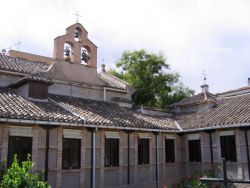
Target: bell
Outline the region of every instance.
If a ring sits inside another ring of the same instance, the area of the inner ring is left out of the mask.
[[[89,55],[88,55],[86,50],[82,50],[81,59],[82,60],[87,63],[87,62],[89,59]]]
[[[75,30],[75,36],[74,37],[78,39],[80,38],[80,32],[77,30]]]
[[[70,49],[67,45],[65,51],[64,49],[65,53],[65,56],[69,57],[70,55]]]

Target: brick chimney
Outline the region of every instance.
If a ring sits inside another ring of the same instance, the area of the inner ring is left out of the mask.
[[[100,65],[102,66],[102,71],[101,69],[102,72],[106,72],[105,65],[105,64]]]
[[[202,92],[209,92],[209,86],[206,84],[202,85],[201,86]]]

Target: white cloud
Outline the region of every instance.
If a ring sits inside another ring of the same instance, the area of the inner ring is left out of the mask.
[[[0,0],[1,6],[1,11],[0,48],[5,48],[14,44],[19,41],[22,41],[21,50],[23,50],[44,55],[52,55],[53,47],[53,40],[56,36],[64,34],[64,29],[75,22],[75,18],[73,14],[78,10],[82,16],[80,21],[89,33],[89,37],[98,47],[98,63],[101,64],[103,58],[108,67],[114,67],[114,63],[126,49],[131,50],[143,48],[155,52],[163,51],[168,58],[168,61],[171,65],[171,69],[180,73],[184,84],[199,91],[199,87],[202,83],[202,71],[206,70],[208,77],[208,82],[212,92],[219,92],[229,89],[246,85],[246,81],[250,74],[249,64],[250,40],[250,2],[246,0],[245,1],[223,0],[219,1],[213,0],[193,0],[189,1],[183,0],[103,0],[93,0],[89,1],[83,0],[67,1],[63,0],[42,0],[44,1],[25,0],[21,1],[15,0],[4,1]]]

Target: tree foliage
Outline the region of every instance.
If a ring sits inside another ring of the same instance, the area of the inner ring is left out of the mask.
[[[15,154],[14,160],[12,164],[4,175],[1,184],[1,188],[35,188],[33,187],[40,188],[46,188],[50,187],[47,183],[42,181],[42,176],[36,173],[34,174],[31,174],[31,170],[33,166],[33,164],[30,160],[30,156],[29,155],[27,161],[22,162],[22,163],[23,164],[19,165],[16,155]]]
[[[163,107],[193,94],[193,91],[189,89],[184,87],[183,84],[179,83],[179,78],[180,76],[176,73],[171,73],[169,70],[169,64],[166,63],[166,59],[162,53],[156,54],[152,53],[148,53],[144,50],[140,50],[138,51],[126,51],[123,53],[121,58],[116,64],[117,67],[122,69],[121,73],[115,70],[111,70],[108,72],[114,75],[121,79],[125,80],[133,86],[135,90],[132,95],[132,99],[135,104],[139,105],[143,104],[144,105],[152,106]]]

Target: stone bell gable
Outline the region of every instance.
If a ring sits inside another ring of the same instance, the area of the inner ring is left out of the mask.
[[[56,37],[54,41],[54,60],[51,66],[45,74],[45,76],[51,79],[55,80],[59,80],[69,82],[74,82],[93,85],[98,86],[104,86],[104,83],[98,78],[97,69],[97,48],[94,43],[91,42],[88,38],[88,33],[84,27],[80,23],[76,23],[66,28],[66,34],[61,36]]]
[[[72,63],[84,64],[85,65],[89,67],[96,68],[97,66],[97,48],[94,43],[91,42],[88,38],[88,33],[84,27],[79,23],[75,23],[67,28],[66,30],[66,34],[61,36],[58,36],[54,41],[54,59],[57,60],[66,60]]]

